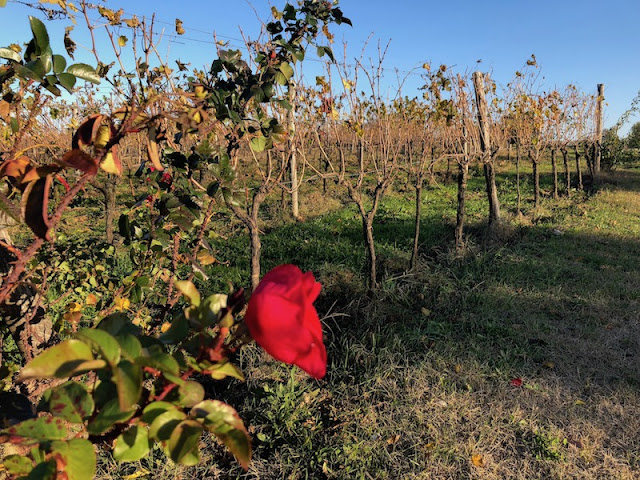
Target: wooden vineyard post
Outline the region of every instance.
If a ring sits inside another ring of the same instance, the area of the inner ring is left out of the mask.
[[[295,98],[296,86],[292,84],[289,89],[289,103],[291,104],[291,108],[288,113],[289,147],[289,152],[290,156],[289,161],[291,188],[291,193],[292,215],[295,220],[299,219],[299,204],[298,187],[297,162],[295,132]]]
[[[473,73],[473,79],[477,111],[480,133],[480,138],[487,194],[489,203],[489,227],[493,228],[500,222],[500,208],[495,181],[495,170],[493,160],[493,155],[491,149],[490,140],[488,110],[484,87],[484,77],[481,72],[477,71]]]
[[[597,89],[598,94],[597,98],[596,109],[596,149],[594,161],[594,174],[599,176],[601,168],[602,147],[603,131],[603,113],[604,91],[604,84],[598,84]]]

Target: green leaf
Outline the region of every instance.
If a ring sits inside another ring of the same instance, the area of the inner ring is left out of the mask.
[[[128,361],[122,360],[114,370],[112,380],[116,385],[118,393],[119,406],[122,411],[127,411],[133,408],[138,401],[140,397],[142,389],[142,369],[138,366]]]
[[[67,441],[56,441],[51,443],[51,450],[53,455],[58,458],[58,465],[64,465],[64,471],[68,480],[90,480],[94,477],[96,469],[96,455],[92,443],[85,439],[74,439]]]
[[[277,102],[276,103],[284,108],[289,111],[292,109],[292,106],[290,102],[284,99],[279,99],[275,101]]]
[[[120,346],[121,350],[122,357],[132,363],[135,363],[137,359],[141,356],[142,352],[142,347],[140,342],[137,337],[130,333],[126,333],[117,336],[116,338]]]
[[[45,441],[50,440],[63,439],[67,437],[68,432],[62,419],[47,415],[33,419],[29,419],[12,426],[2,431],[3,434],[7,434],[13,436],[23,437],[37,441]]]
[[[161,401],[156,401],[147,405],[144,409],[141,418],[142,421],[148,424],[152,424],[157,417],[166,412],[172,410],[176,410],[177,412],[178,407],[172,403]]]
[[[55,460],[49,460],[49,461],[40,463],[35,467],[25,479],[26,480],[56,480],[57,476],[57,468]]]
[[[172,320],[170,328],[159,337],[160,341],[166,344],[174,344],[178,343],[186,338],[189,332],[189,325],[187,320],[184,316],[180,316]]]
[[[20,374],[20,379],[39,378],[65,378],[83,372],[104,367],[107,364],[101,360],[95,360],[91,351],[90,347],[81,341],[72,339],[63,342],[46,350],[29,362],[22,370]]]
[[[190,416],[201,421],[206,429],[218,437],[223,444],[230,450],[244,468],[247,469],[251,456],[251,446],[250,439],[242,420],[234,408],[223,402],[216,400],[205,400],[191,409]]]
[[[107,431],[117,423],[127,422],[133,415],[135,413],[135,409],[124,411],[120,410],[118,398],[113,398],[112,400],[108,401],[93,420],[87,427],[88,432],[93,435],[99,435]]]
[[[29,474],[33,470],[33,466],[32,462],[29,458],[19,455],[12,455],[5,457],[2,461],[4,467],[10,474],[17,475],[22,475]]]
[[[185,420],[175,427],[168,442],[167,449],[170,457],[174,462],[189,466],[195,465],[199,463],[199,451],[198,444],[203,431],[202,425],[194,420]]]
[[[191,305],[196,307],[200,305],[200,295],[193,283],[189,281],[176,281],[175,284],[176,288],[186,297]]]
[[[113,455],[116,461],[121,462],[132,462],[137,461],[146,456],[149,451],[152,444],[149,438],[148,429],[142,426],[135,425],[123,433],[115,440],[113,451]]]
[[[284,62],[280,65],[279,69],[283,74],[286,78],[288,80],[294,75],[294,71],[290,64],[285,62]]]
[[[5,202],[1,196],[0,198],[0,212],[2,212],[12,219],[17,223],[20,223],[19,209],[8,200]]]
[[[93,351],[98,354],[112,366],[117,365],[120,360],[121,354],[121,350],[120,345],[116,339],[106,331],[97,329],[83,329],[78,332],[75,337],[90,346]]]
[[[168,441],[175,428],[179,423],[187,418],[185,413],[176,409],[169,410],[157,416],[150,425],[149,433],[149,437],[158,441]]]
[[[94,401],[87,389],[83,384],[74,381],[70,381],[54,388],[46,391],[43,396],[41,402],[52,415],[63,418],[72,423],[81,423],[93,413],[95,406]]]
[[[62,92],[61,91],[59,88],[54,85],[48,84],[50,85],[46,85],[45,88],[47,90],[56,96],[60,96]]]
[[[157,369],[163,373],[167,373],[171,375],[178,376],[180,373],[180,368],[178,363],[174,357],[164,352],[160,346],[156,345],[153,345],[148,348],[148,355],[138,358],[138,363],[142,366],[148,366]]]
[[[130,320],[126,314],[121,312],[117,312],[106,317],[100,321],[97,328],[106,331],[112,335],[115,336],[127,334],[137,335],[139,332],[139,328],[132,324]]]
[[[203,400],[205,394],[204,389],[201,384],[195,381],[186,381],[181,385],[179,387],[179,398],[178,402],[183,406],[189,408],[195,406]]]
[[[16,61],[14,62],[21,62],[22,58],[21,58],[20,54],[11,49],[7,48],[0,48],[0,58]]]
[[[267,145],[267,138],[263,136],[259,136],[252,139],[251,138],[250,144],[251,148],[253,151],[258,153],[264,151]]]
[[[49,73],[52,70],[53,66],[53,56],[52,52],[50,48],[49,48],[41,54],[38,58],[42,63],[43,64],[43,68],[45,73]]]
[[[33,67],[38,69],[38,72],[35,71],[25,65],[15,64],[14,67],[16,74],[22,78],[26,79],[30,79],[41,82],[44,74],[44,68],[39,60],[36,60],[37,63],[30,65]],[[37,68],[39,64],[41,68]],[[37,73],[39,72],[42,74]]]
[[[29,16],[30,25],[36,45],[36,54],[40,55],[50,49],[49,36],[46,28],[44,24],[38,19],[32,16]]]
[[[221,380],[227,377],[233,377],[239,379],[240,381],[244,381],[244,377],[241,371],[234,365],[230,362],[226,362],[224,363],[220,363],[207,368],[207,373],[215,380]]]
[[[276,83],[283,86],[287,85],[288,81],[287,77],[281,72],[279,70],[277,73],[276,71],[275,79]]]
[[[318,57],[321,57],[325,55],[325,54],[330,58],[332,62],[335,62],[335,60],[332,49],[330,47],[322,46],[318,46],[317,49],[317,53]]]
[[[58,74],[63,73],[67,65],[66,59],[63,56],[59,55],[54,55],[52,56],[53,66],[53,70],[55,74]]]
[[[76,81],[76,77],[74,75],[67,73],[58,73],[57,75],[59,83],[63,87],[68,91],[71,93],[72,90],[75,85]]]
[[[99,84],[101,80],[99,75],[96,72],[94,68],[86,64],[82,63],[77,63],[72,65],[67,68],[67,72],[77,77],[95,84]]]

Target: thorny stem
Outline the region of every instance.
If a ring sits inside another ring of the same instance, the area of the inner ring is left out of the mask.
[[[0,304],[5,303],[17,285],[20,278],[30,260],[32,259],[45,242],[45,238],[36,238],[32,243],[15,262],[12,270],[2,282],[0,290]],[[49,228],[54,229],[62,217],[63,212],[87,182],[93,175],[86,173],[80,179],[66,194],[62,199],[54,214],[49,220]]]

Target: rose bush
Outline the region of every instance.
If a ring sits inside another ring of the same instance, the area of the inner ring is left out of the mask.
[[[311,272],[304,273],[295,265],[281,265],[268,272],[261,281],[251,297],[248,304],[245,321],[251,335],[256,342],[277,360],[296,365],[315,378],[323,378],[326,372],[327,354],[322,335],[322,329],[317,312],[313,304],[321,289],[321,284],[317,282]]]

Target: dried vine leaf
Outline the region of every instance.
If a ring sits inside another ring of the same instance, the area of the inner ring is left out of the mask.
[[[92,145],[96,138],[104,116],[100,114],[94,114],[82,123],[72,138],[72,149],[78,149],[84,145]]]
[[[6,122],[8,122],[8,121],[10,114],[10,103],[4,100],[0,100],[0,118]]]
[[[97,163],[90,155],[79,149],[73,149],[64,154],[60,162],[62,165],[80,170],[80,171],[94,175],[97,173],[98,167]]]
[[[48,203],[48,198],[52,180],[52,176],[48,175],[30,182],[27,186],[23,194],[22,201],[22,215],[25,222],[37,237],[50,241],[49,230]]]
[[[66,27],[65,30],[64,39],[64,43],[65,49],[68,55],[73,59],[74,59],[74,53],[76,49],[76,43],[71,39],[70,34],[73,29],[73,27]]]
[[[175,29],[177,34],[179,35],[183,35],[185,32],[185,30],[183,26],[183,21],[177,18],[175,20]]]

